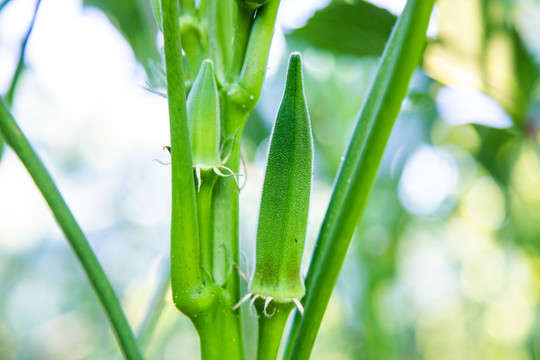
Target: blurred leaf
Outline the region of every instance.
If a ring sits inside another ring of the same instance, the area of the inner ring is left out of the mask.
[[[357,56],[372,55],[380,55],[389,36],[397,17],[387,11],[364,1],[358,1],[353,4],[341,1],[331,2],[327,7],[316,12],[304,27],[294,30],[287,36],[288,40],[330,51],[339,54],[349,54]]]
[[[439,0],[438,5],[439,10],[438,23],[438,40],[430,43],[426,51],[424,66],[427,72],[436,80],[447,85],[458,85],[476,89],[483,92],[499,102],[518,127],[523,128],[526,115],[531,105],[533,90],[540,72],[515,29],[515,18],[510,3],[504,0]]]
[[[156,43],[157,27],[150,2],[143,0],[116,0],[112,1],[106,0],[83,0],[83,6],[93,6],[98,8],[104,12],[111,22],[119,31],[129,43],[133,51],[138,62],[143,65],[151,82],[153,82],[150,66],[150,62],[160,62],[160,57]]]

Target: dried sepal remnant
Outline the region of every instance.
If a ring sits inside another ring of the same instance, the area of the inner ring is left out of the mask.
[[[302,310],[299,300],[305,293],[304,281],[301,271],[301,265],[306,234],[311,186],[313,155],[313,144],[310,120],[303,88],[301,57],[298,53],[293,53],[290,58],[284,94],[272,133],[263,189],[257,234],[255,270],[249,285],[250,296],[246,295],[245,302],[252,296],[265,298],[265,310],[270,301],[293,302]]]

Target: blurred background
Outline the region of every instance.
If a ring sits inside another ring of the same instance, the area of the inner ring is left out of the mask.
[[[540,94],[537,80],[540,73],[540,2],[532,0],[438,0],[431,22],[424,57],[412,80],[390,140],[369,203],[354,238],[314,349],[312,359],[540,359],[540,132]],[[189,320],[175,310],[163,285],[168,269],[170,169],[168,153],[161,148],[169,143],[167,101],[145,88],[159,86],[161,40],[149,1],[44,0],[40,5],[26,51],[25,64],[10,109],[51,172],[111,280],[136,331],[145,325],[156,303],[164,302],[163,311],[154,318],[155,330],[143,346],[148,359],[197,359],[200,355],[197,335]],[[258,210],[269,134],[281,98],[287,55],[295,49],[303,54],[306,91],[315,141],[315,175],[305,268],[332,190],[332,184],[385,42],[406,1],[282,0],[263,94],[246,127],[242,141],[247,182],[241,193],[241,241],[248,265],[252,265]],[[0,359],[117,359],[121,357],[103,312],[80,267],[28,174],[11,150],[5,147],[0,162]],[[36,0],[1,0],[0,5],[0,94],[8,94],[22,44],[35,12]],[[252,337],[247,343],[248,355],[254,348]],[[247,318],[246,333],[255,325]]]

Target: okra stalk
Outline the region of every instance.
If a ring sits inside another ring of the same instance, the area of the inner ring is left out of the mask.
[[[183,67],[179,20],[180,16],[178,2],[174,0],[162,0],[162,13],[164,37],[164,46],[167,80],[167,86],[170,122],[171,142],[172,199],[171,224],[171,281],[174,305],[186,314],[196,314],[200,309],[197,298],[201,294],[203,282],[200,261],[196,207],[194,183],[192,174],[191,146],[189,137]]]

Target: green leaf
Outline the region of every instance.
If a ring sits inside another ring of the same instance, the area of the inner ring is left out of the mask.
[[[134,53],[136,58],[144,67],[147,73],[148,77],[152,80],[149,64],[153,61],[160,62],[160,56],[156,45],[157,27],[150,2],[146,0],[116,0],[112,1],[106,0],[83,0],[83,6],[93,6],[102,10],[112,23],[119,31],[129,43]]]
[[[330,51],[337,54],[348,54],[357,56],[374,55],[380,55],[395,23],[396,17],[387,11],[364,1],[358,1],[353,4],[341,1],[332,2],[326,7],[316,12],[304,27],[295,30],[287,36],[287,40],[295,44],[311,46]]]

